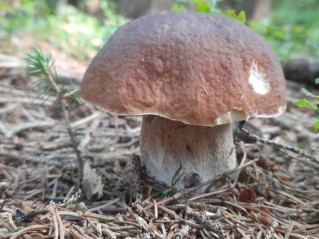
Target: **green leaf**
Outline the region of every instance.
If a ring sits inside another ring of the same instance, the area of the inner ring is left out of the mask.
[[[245,12],[241,10],[241,11],[238,12],[234,10],[228,10],[222,13],[224,14],[222,15],[227,16],[233,18],[242,23],[246,23],[246,16]]]
[[[319,133],[319,119],[315,119],[314,128],[316,133]]]
[[[319,106],[305,99],[301,99],[296,102],[295,103],[296,106],[301,107],[307,108],[315,110],[319,110]]]
[[[198,12],[202,12],[211,13],[211,8],[210,6],[206,1],[202,0],[193,0],[193,3],[196,7],[196,11]]]
[[[187,11],[187,9],[182,5],[178,4],[174,4],[171,9],[173,11]]]

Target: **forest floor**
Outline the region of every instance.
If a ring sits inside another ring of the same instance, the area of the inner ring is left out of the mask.
[[[248,139],[242,135],[235,138],[239,166],[231,172],[214,178],[208,184],[211,189],[202,194],[196,194],[194,190],[182,191],[174,187],[168,188],[145,177],[138,178],[138,171],[132,162],[135,154],[139,154],[140,117],[120,117],[99,111],[89,105],[69,109],[73,129],[77,127],[77,136],[82,157],[89,162],[93,171],[101,177],[103,197],[99,199],[84,200],[83,195],[75,190],[78,175],[77,170],[77,160],[68,136],[60,104],[54,97],[39,98],[38,93],[28,90],[37,79],[27,78],[23,68],[25,64],[16,57],[5,60],[11,64],[0,64],[0,238],[181,238],[319,238],[319,163],[284,148]],[[287,80],[287,111],[282,115],[272,119],[251,119],[246,127],[266,139],[301,148],[307,153],[318,158],[319,152],[319,135],[313,132],[312,111],[295,107],[294,102],[305,97],[300,92],[300,87],[305,87],[317,94],[317,89]],[[60,77],[61,83],[78,88],[86,64],[71,64],[69,59],[62,58],[65,62],[57,62],[57,72],[61,72]],[[132,195],[132,182],[136,182],[136,177],[139,185],[137,195]],[[69,72],[68,64],[74,66],[75,71]],[[2,54],[2,59],[9,57]]]

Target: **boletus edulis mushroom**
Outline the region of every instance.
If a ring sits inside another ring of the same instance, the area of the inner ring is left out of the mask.
[[[110,38],[88,67],[81,88],[81,94],[83,99],[118,115],[143,115],[142,127],[140,141],[141,160],[147,174],[157,180],[170,185],[174,176],[178,171],[181,175],[179,183],[179,187],[188,188],[205,181],[236,167],[236,153],[234,148],[231,122],[247,120],[251,117],[272,117],[281,114],[285,108],[285,81],[280,63],[269,45],[255,32],[243,24],[229,17],[205,13],[187,12],[164,12],[153,15],[141,17],[119,28]]]

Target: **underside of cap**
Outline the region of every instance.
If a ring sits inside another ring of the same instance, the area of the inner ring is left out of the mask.
[[[140,115],[153,114],[195,125],[218,125],[246,119],[250,117],[271,117],[282,113],[285,108],[285,81],[280,63],[270,47],[259,35],[243,24],[233,19],[219,15],[191,12],[164,12],[157,14],[143,17],[133,21],[119,28],[93,60],[85,74],[81,89],[81,94],[84,99],[105,109],[110,112],[123,115]]]

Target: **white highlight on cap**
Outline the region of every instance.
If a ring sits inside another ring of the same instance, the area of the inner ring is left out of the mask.
[[[235,122],[245,120],[247,119],[247,117],[244,112],[243,110],[238,110],[234,109],[234,110],[225,113],[221,115],[215,120],[215,124],[218,125],[224,124],[228,124],[232,122]]]
[[[286,109],[286,105],[282,106],[281,105],[278,109],[278,115],[282,114],[285,110]]]
[[[270,85],[266,78],[266,74],[263,72],[262,72],[255,61],[253,61],[251,66],[250,69],[249,82],[253,87],[254,91],[259,94],[265,95],[266,94],[270,91]]]

